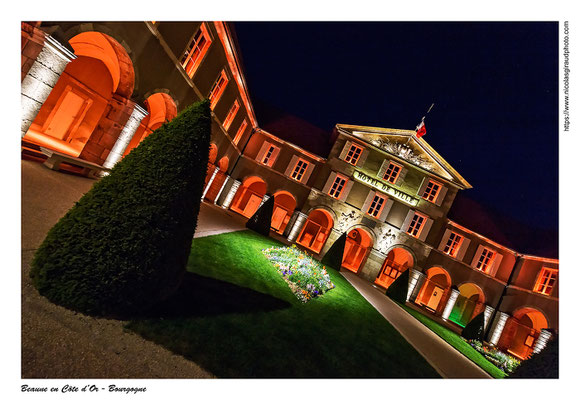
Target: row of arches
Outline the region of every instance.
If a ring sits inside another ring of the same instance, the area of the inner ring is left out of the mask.
[[[23,138],[27,142],[102,164],[107,155],[113,147],[126,119],[135,105],[131,100],[135,83],[135,72],[131,59],[122,45],[109,35],[100,32],[88,31],[73,36],[69,41],[76,58],[69,62],[55,84]],[[173,98],[162,89],[158,89],[146,98],[143,104],[148,113],[143,119],[125,150],[123,156],[127,154],[156,129],[176,116],[177,106]]]

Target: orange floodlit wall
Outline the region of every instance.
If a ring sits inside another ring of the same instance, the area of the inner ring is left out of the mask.
[[[364,229],[357,228],[352,230],[348,233],[343,257],[342,266],[356,273],[364,263],[365,260],[373,245],[373,241],[371,237]]]
[[[415,302],[420,305],[424,306],[428,309],[436,313],[440,313],[445,305],[450,289],[451,283],[451,279],[447,271],[440,267],[431,267],[427,272],[427,277],[424,282],[418,295]]]
[[[389,252],[377,277],[375,283],[386,289],[405,271],[409,268],[413,266],[413,257],[408,251],[402,248],[394,248]]]
[[[231,209],[236,212],[241,214],[248,218],[249,218],[257,211],[266,192],[267,185],[261,178],[254,176],[246,179],[237,192],[232,203]]]
[[[92,161],[105,161],[99,157],[112,149],[125,121],[111,120],[112,111],[118,109],[128,118],[131,110],[127,108],[128,99],[132,94],[134,83],[134,73],[131,61],[125,50],[113,38],[98,32],[84,32],[74,37],[69,41],[77,58],[68,64],[23,139],[72,156],[88,159]],[[116,122],[120,128],[114,132],[109,126]],[[89,143],[91,148],[83,155]]]
[[[521,359],[527,359],[532,353],[535,342],[539,336],[541,330],[549,327],[547,319],[541,311],[530,307],[524,307],[514,312],[512,317],[508,319],[501,336],[498,346],[515,356]]]
[[[293,195],[286,191],[280,191],[274,194],[274,207],[272,217],[271,228],[275,231],[281,234],[283,233],[296,207],[297,202]]]
[[[320,209],[312,210],[306,220],[296,242],[301,245],[311,250],[316,253],[319,253],[324,245],[332,229],[334,221],[328,211]]]

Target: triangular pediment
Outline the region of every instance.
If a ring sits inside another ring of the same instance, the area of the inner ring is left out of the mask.
[[[440,177],[465,189],[473,187],[422,138],[417,138],[414,130],[408,130],[337,124],[337,129],[342,132],[355,137],[401,160]]]

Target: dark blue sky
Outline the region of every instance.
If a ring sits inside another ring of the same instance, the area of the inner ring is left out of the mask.
[[[424,138],[474,187],[464,194],[484,205],[532,226],[558,228],[558,27],[557,23],[290,23],[235,23],[251,96],[287,111],[327,131],[339,123],[410,129],[414,129],[432,102],[436,104],[426,119],[427,134]]]

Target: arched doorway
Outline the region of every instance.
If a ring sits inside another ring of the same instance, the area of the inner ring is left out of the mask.
[[[348,233],[343,256],[342,267],[350,270],[356,274],[360,268],[364,263],[369,253],[373,246],[373,239],[363,228],[355,228]]]
[[[156,93],[145,99],[145,104],[148,114],[141,122],[139,127],[128,144],[123,156],[127,155],[130,151],[136,147],[149,135],[163,124],[172,120],[177,114],[177,109],[174,101],[168,94],[162,93]]]
[[[98,32],[84,32],[74,37],[69,41],[77,58],[69,63],[44,103],[23,139],[28,142],[73,156],[79,157],[103,118],[107,118],[106,111],[109,104],[118,104],[112,101],[114,96],[125,99],[130,98],[134,84],[134,71],[130,58],[120,44],[109,36]],[[98,141],[101,149],[99,154],[94,154],[98,159],[105,150],[111,150],[114,144],[101,137],[108,132],[100,131]]]
[[[238,190],[231,206],[232,210],[249,218],[256,212],[259,207],[266,192],[267,185],[260,177],[253,176],[246,179],[242,185]]]
[[[447,299],[451,284],[451,279],[447,271],[440,267],[432,267],[427,270],[427,276],[415,301],[416,303],[437,314],[439,314],[444,306]]]
[[[321,209],[315,209],[310,212],[299,235],[298,236],[297,243],[307,248],[316,253],[319,253],[324,245],[332,229],[334,221],[331,215],[328,211]]]
[[[274,194],[274,207],[272,217],[271,228],[275,231],[281,234],[283,233],[296,207],[296,201],[293,195],[286,191],[280,191]]]
[[[472,283],[465,283],[458,286],[459,294],[448,319],[453,322],[463,327],[465,327],[471,320],[474,317],[482,311],[484,307],[485,299],[484,293],[480,287]]]
[[[375,281],[375,283],[384,288],[388,288],[400,275],[402,273],[413,266],[413,257],[410,252],[400,247],[396,247],[389,251],[381,269]]]
[[[534,308],[529,307],[525,307],[514,312],[512,317],[508,319],[504,328],[499,344],[500,347],[506,350],[513,355],[521,359],[528,359],[532,354],[535,343],[539,336],[541,330],[549,328],[547,319],[542,312]]]

